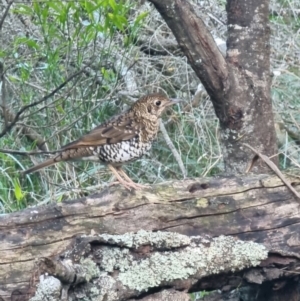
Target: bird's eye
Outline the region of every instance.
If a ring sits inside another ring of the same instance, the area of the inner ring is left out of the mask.
[[[155,105],[156,103],[156,106],[160,106],[161,105],[161,101],[156,101]]]

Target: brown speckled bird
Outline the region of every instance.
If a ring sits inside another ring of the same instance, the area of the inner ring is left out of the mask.
[[[77,140],[62,147],[59,154],[52,158],[47,160],[24,171],[23,174],[28,174],[48,166],[64,161],[78,160],[78,159],[98,161],[107,165],[116,177],[120,183],[128,189],[132,188],[137,189],[145,186],[133,182],[121,168],[124,163],[130,162],[139,158],[150,150],[152,143],[158,132],[159,128],[159,118],[165,108],[178,102],[178,100],[168,98],[161,94],[151,94],[141,98],[136,102],[132,106],[129,110],[117,116],[98,126]]]

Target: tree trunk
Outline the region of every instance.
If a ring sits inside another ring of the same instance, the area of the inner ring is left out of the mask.
[[[185,0],[150,0],[158,10],[172,31],[189,62],[206,89],[213,103],[216,114],[220,122],[220,134],[226,172],[230,174],[243,174],[253,157],[252,151],[244,146],[245,142],[262,153],[270,157],[277,153],[276,140],[270,92],[270,48],[269,41],[270,37],[269,16],[269,1],[253,0],[227,0],[228,26],[227,53],[226,59],[223,57],[212,37],[202,20],[197,16],[193,5]],[[252,171],[259,173],[266,172],[267,167],[259,161]],[[278,161],[276,156],[272,159],[277,165]]]
[[[157,185],[152,190],[131,192],[115,188],[108,189],[99,194],[72,201],[42,207],[30,208],[23,211],[0,217],[1,236],[0,255],[0,300],[27,300],[32,296],[32,301],[47,300],[44,294],[51,294],[53,300],[65,300],[69,296],[75,301],[88,295],[91,300],[129,300],[138,296],[148,300],[160,300],[161,294],[166,294],[165,300],[188,300],[187,292],[202,290],[220,289],[227,291],[247,283],[260,284],[267,280],[271,289],[283,286],[286,280],[297,275],[300,262],[299,214],[299,201],[277,177],[263,175],[240,178],[206,179],[188,180]],[[298,192],[300,188],[300,181],[296,179],[289,179]],[[51,276],[40,278],[40,289],[36,292],[36,285],[39,281],[39,275],[46,272]]]

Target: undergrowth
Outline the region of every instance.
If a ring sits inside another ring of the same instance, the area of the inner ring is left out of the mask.
[[[155,9],[147,3],[142,4],[131,1],[91,0],[87,1],[37,1],[13,4],[1,31],[0,59],[5,71],[5,107],[7,111],[1,122],[1,126],[13,120],[14,116],[22,107],[36,102],[37,104],[25,110],[15,127],[0,139],[0,148],[20,151],[57,150],[63,145],[76,139],[110,117],[123,111],[143,94],[161,91],[172,97],[183,98],[184,102],[166,113],[163,118],[168,134],[180,156],[188,177],[210,176],[222,171],[222,155],[218,139],[218,121],[214,114],[211,103],[194,73],[180,53],[172,34]],[[60,201],[85,195],[104,189],[112,179],[110,172],[101,164],[85,162],[61,163],[21,179],[19,172],[44,159],[47,155],[26,157],[21,155],[0,153],[0,212],[6,213],[34,205]],[[299,99],[300,85],[298,61],[300,56],[298,32],[299,26],[299,6],[296,2],[272,1],[270,16],[273,31],[272,40],[272,69],[274,73],[272,94],[280,147],[281,163],[283,168],[299,165],[299,135]],[[165,142],[165,137],[160,134],[149,155],[125,167],[128,174],[135,182],[156,183],[172,179],[182,179],[185,175]],[[225,2],[216,0],[198,8],[214,36],[226,40],[226,25]],[[50,97],[44,97],[65,82],[64,86]],[[77,76],[68,81],[78,71]]]

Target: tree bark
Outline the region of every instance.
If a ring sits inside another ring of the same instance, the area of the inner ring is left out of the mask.
[[[149,0],[160,13],[174,34],[183,52],[186,56],[191,66],[205,87],[212,101],[217,116],[220,122],[220,134],[226,172],[230,174],[239,174],[244,173],[253,156],[252,152],[244,146],[245,142],[262,153],[270,157],[277,154],[276,139],[270,93],[270,48],[269,41],[270,37],[269,16],[269,1],[253,0],[227,0],[228,26],[227,53],[226,58],[223,57],[212,37],[202,20],[198,17],[192,4],[185,0]],[[266,166],[258,162],[252,171],[259,173],[267,172]],[[277,165],[278,160],[276,155],[273,159]]]
[[[51,287],[52,300],[64,300],[62,296],[72,296],[73,300],[79,300],[83,296],[89,296],[91,300],[126,300],[138,297],[148,298],[159,291],[174,297],[178,292],[178,300],[187,300],[188,294],[179,294],[182,289],[186,292],[216,289],[230,290],[246,283],[260,284],[266,281],[272,281],[273,286],[279,285],[275,280],[283,281],[296,276],[300,261],[299,224],[300,219],[299,201],[276,176],[260,175],[237,178],[231,177],[220,179],[201,179],[172,182],[154,186],[152,190],[131,192],[116,188],[112,188],[92,196],[43,207],[30,208],[23,211],[0,217],[1,238],[0,253],[0,300],[27,300],[32,296],[32,301],[47,300],[43,294]],[[300,190],[300,181],[296,178],[289,178],[296,190]],[[39,278],[39,275],[47,273],[53,277]],[[36,284],[41,280],[39,290],[36,292]],[[172,290],[164,292],[164,287]]]

